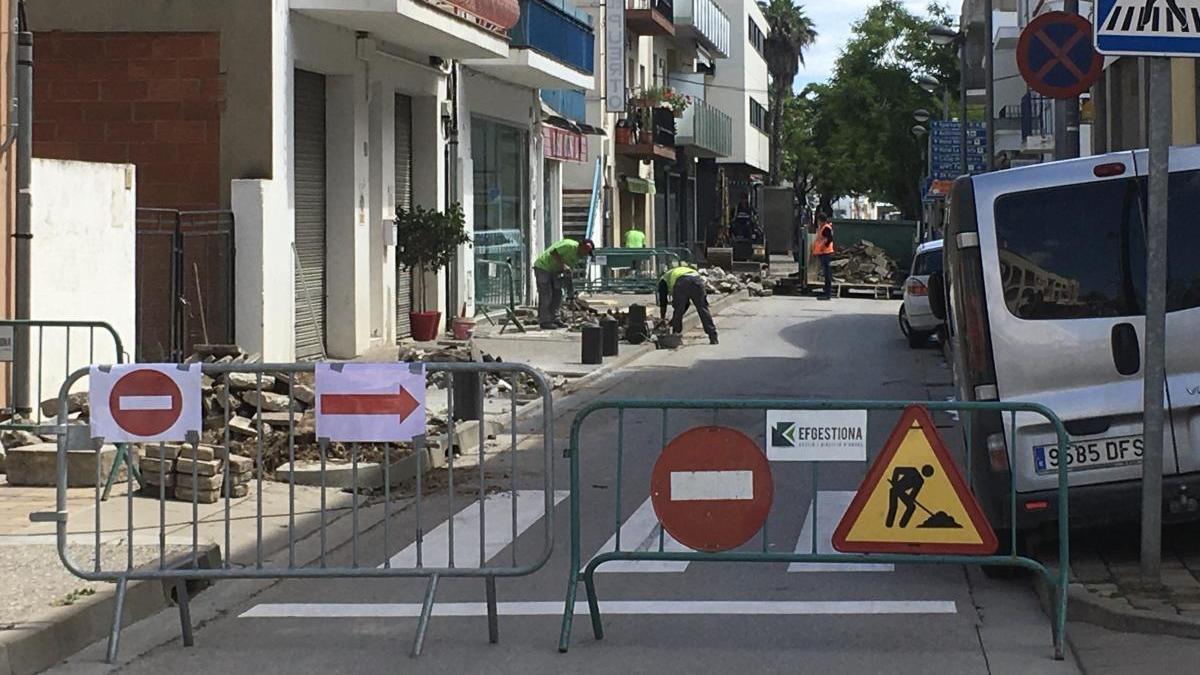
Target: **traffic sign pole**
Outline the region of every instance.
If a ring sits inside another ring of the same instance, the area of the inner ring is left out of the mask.
[[[1169,149],[1172,126],[1171,79],[1170,58],[1150,56],[1149,109],[1149,184],[1148,194],[1146,311],[1144,385],[1144,439],[1141,534],[1141,574],[1144,583],[1156,585],[1160,582],[1161,556],[1163,454],[1167,261]]]

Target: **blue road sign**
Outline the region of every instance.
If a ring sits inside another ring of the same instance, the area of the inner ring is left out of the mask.
[[[1200,0],[1098,0],[1096,7],[1095,48],[1101,54],[1143,56],[1200,56]]]

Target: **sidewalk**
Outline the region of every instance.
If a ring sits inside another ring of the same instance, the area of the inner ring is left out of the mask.
[[[101,570],[123,570],[127,564],[200,567],[273,565],[286,567],[290,556],[300,566],[313,564],[320,559],[321,488],[294,485],[294,502],[289,484],[268,480],[252,482],[249,496],[229,500],[228,533],[225,501],[197,505],[197,527],[193,528],[192,503],[179,501],[160,502],[153,497],[129,496],[125,482],[115,485],[109,500],[99,505],[99,529],[93,488],[68,489],[68,555],[79,569],[95,570],[98,529]],[[0,675],[24,675],[38,672],[108,635],[113,609],[114,583],[84,581],[67,571],[58,557],[54,523],[30,523],[29,513],[54,510],[55,489],[10,487],[0,474]],[[590,381],[611,373],[656,347],[621,343],[621,353],[598,366],[582,367],[580,361],[580,335],[578,331],[560,330],[482,335],[476,342],[479,349],[509,362],[530,364],[559,382],[553,396],[557,402]],[[325,491],[327,551],[350,541],[356,503],[359,534],[384,520],[384,508],[380,499],[332,488]],[[126,597],[123,625],[129,625],[173,606],[172,588],[160,582],[130,582]],[[511,397],[508,393],[486,398],[485,412],[497,425],[488,429],[485,458],[511,450],[510,430],[512,415]],[[455,459],[458,467],[478,465],[477,425],[459,423],[456,430],[462,454]],[[540,414],[542,401],[519,397],[517,415],[523,421]],[[445,388],[430,391],[430,414],[445,415],[447,397]],[[394,489],[390,509],[400,511],[411,501],[412,490]],[[714,313],[747,298],[743,292],[714,299]],[[533,425],[522,423],[517,435],[517,447],[526,449]],[[396,359],[395,348],[371,351],[371,360]],[[620,295],[623,302],[654,302],[650,296]],[[254,522],[262,509],[262,546]],[[685,326],[696,326],[697,316],[691,311]],[[436,489],[437,476],[430,476],[427,490]],[[177,625],[163,632],[178,637]],[[438,344],[419,345],[433,351]]]

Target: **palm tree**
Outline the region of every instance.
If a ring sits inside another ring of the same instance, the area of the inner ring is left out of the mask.
[[[783,108],[792,88],[794,79],[800,67],[804,62],[804,53],[815,41],[818,35],[810,18],[805,14],[803,6],[794,4],[793,0],[759,0],[767,20],[769,31],[765,41],[765,56],[770,76],[769,101],[770,155],[770,173],[769,184],[778,185],[780,180],[782,151],[780,134]]]

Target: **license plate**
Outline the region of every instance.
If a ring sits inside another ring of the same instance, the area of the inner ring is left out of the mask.
[[[1070,441],[1065,459],[1069,472],[1137,464],[1141,462],[1143,445],[1143,436],[1125,436],[1117,437]],[[1034,446],[1033,455],[1035,470],[1039,474],[1055,473],[1058,469],[1059,449],[1057,444]]]

